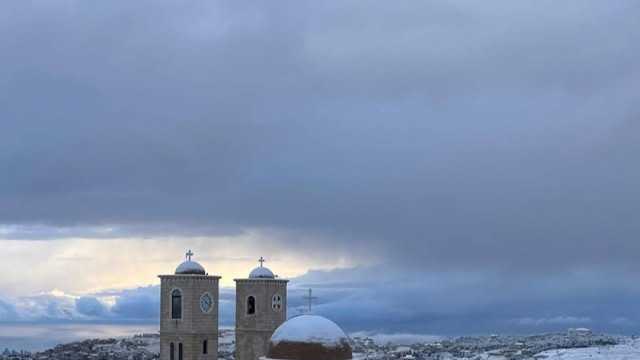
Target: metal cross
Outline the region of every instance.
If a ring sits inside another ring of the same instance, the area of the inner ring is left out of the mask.
[[[311,313],[312,301],[318,298],[313,296],[312,295],[312,290],[310,287],[308,290],[308,295],[303,297],[306,300],[308,300],[308,312]]]
[[[260,267],[263,267],[263,264],[266,260],[261,256],[259,260],[258,260],[260,263]]]
[[[187,259],[189,260],[187,261],[191,261],[191,257],[195,254],[189,249],[187,253],[185,254]]]

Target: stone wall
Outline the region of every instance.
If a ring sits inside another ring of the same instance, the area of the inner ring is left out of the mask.
[[[274,330],[286,320],[287,296],[287,280],[271,279],[236,279],[236,351],[235,356],[236,360],[254,360],[266,354],[269,340]],[[282,300],[280,311],[275,311],[272,307],[272,299],[274,294],[279,294]],[[252,295],[255,299],[255,314],[247,314],[247,298]]]
[[[178,360],[178,344],[183,343],[183,360],[217,360],[218,335],[219,277],[200,275],[161,275],[161,302],[160,331],[161,339],[160,360],[170,360],[170,343],[175,342],[175,360]],[[180,289],[182,293],[182,319],[171,319],[171,294],[174,289]],[[214,301],[211,311],[207,313],[203,313],[200,308],[200,298],[205,292],[209,293]],[[208,342],[208,354],[203,354],[203,340]]]

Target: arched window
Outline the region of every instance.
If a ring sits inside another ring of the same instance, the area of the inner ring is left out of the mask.
[[[203,341],[202,353],[204,354],[208,354],[208,341],[206,340]]]
[[[179,343],[178,348],[178,360],[183,360],[183,344],[181,343]]]
[[[282,296],[279,294],[274,294],[272,298],[272,309],[275,311],[280,311],[282,308]]]
[[[173,342],[171,342],[170,345],[170,360],[175,360],[175,346]]]
[[[249,296],[247,299],[247,314],[252,315],[250,314],[255,314],[255,299],[253,296]]]
[[[172,291],[171,298],[171,309],[172,319],[181,319],[182,317],[182,296],[180,290],[176,289]]]

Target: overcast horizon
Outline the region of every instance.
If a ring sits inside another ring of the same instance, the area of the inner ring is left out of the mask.
[[[190,2],[53,0],[45,2],[6,0],[0,8],[0,324],[157,322],[159,274],[172,273],[190,248],[209,273],[222,276],[221,323],[232,324],[233,278],[245,277],[263,255],[275,273],[290,279],[291,316],[298,312],[305,289],[312,287],[319,298],[313,309],[351,331],[430,334],[533,333],[587,327],[602,332],[633,334],[640,329],[640,13],[639,1],[544,0],[360,2],[356,1]]]

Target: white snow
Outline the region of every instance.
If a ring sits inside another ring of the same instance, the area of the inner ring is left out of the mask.
[[[250,278],[264,278],[273,279],[276,277],[275,276],[271,270],[266,267],[257,267],[251,271],[249,277]]]
[[[407,333],[376,333],[363,331],[349,333],[351,337],[366,337],[371,339],[377,343],[382,344],[403,345],[419,343],[433,343],[441,341],[445,339],[445,337],[436,335],[415,334]]]
[[[392,352],[398,354],[404,354],[409,353],[411,352],[411,348],[408,346],[398,346],[400,347],[396,347]]]
[[[203,274],[203,276],[206,272],[203,266],[196,262],[194,261],[188,260],[182,263],[176,268],[175,273],[176,274]]]
[[[618,345],[602,347],[594,347],[574,349],[568,349],[550,350],[535,355],[546,360],[583,360],[587,359],[592,360],[636,360],[640,359],[640,339],[631,339]],[[541,356],[547,356],[544,358]]]
[[[281,341],[320,343],[327,346],[334,346],[338,345],[343,341],[349,341],[347,336],[337,324],[321,316],[313,315],[300,315],[290,319],[277,328],[271,338],[271,341],[275,344]]]

